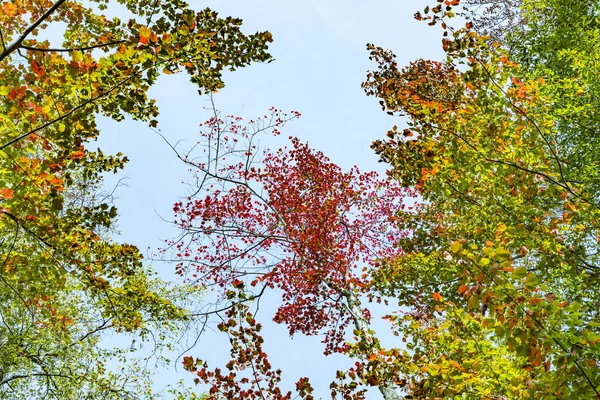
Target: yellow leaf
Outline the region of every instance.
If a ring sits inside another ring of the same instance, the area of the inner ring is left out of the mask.
[[[457,253],[461,250],[462,246],[462,245],[459,241],[455,241],[450,245],[450,249],[453,253]]]
[[[139,39],[140,43],[144,44],[148,44],[148,40],[152,34],[152,31],[148,28],[146,26],[142,26],[140,29],[139,33],[140,35]]]

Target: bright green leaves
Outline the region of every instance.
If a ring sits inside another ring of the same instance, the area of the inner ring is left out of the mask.
[[[382,107],[390,113],[409,116],[407,130],[394,129],[372,146],[401,183],[418,189],[425,203],[398,216],[399,225],[412,233],[400,243],[404,256],[383,263],[374,283],[379,292],[397,297],[400,304],[413,309],[411,323],[399,323],[399,334],[413,341],[413,352],[428,354],[423,370],[406,370],[406,375],[421,383],[412,393],[430,397],[475,393],[477,398],[494,395],[509,398],[556,398],[597,397],[598,384],[596,334],[598,291],[598,171],[596,130],[597,62],[599,55],[594,44],[600,28],[594,21],[598,5],[547,0],[542,2],[524,1],[520,12],[530,21],[527,29],[510,32],[506,39],[513,47],[509,53],[501,43],[488,43],[489,38],[478,34],[469,22],[465,28],[450,30],[443,21],[449,11],[434,7],[417,17],[443,23],[446,63],[419,61],[398,70],[392,53],[370,46],[371,55],[379,65],[364,84],[367,94],[379,96]],[[466,386],[440,378],[445,371],[439,360],[452,354],[452,359],[466,358],[461,367],[479,378]],[[464,338],[460,348],[477,347],[475,354],[448,348],[447,327],[468,320],[478,325],[478,333]],[[480,356],[500,367],[496,370],[481,371]],[[436,388],[446,385],[447,394]],[[582,342],[583,331],[589,338]]]

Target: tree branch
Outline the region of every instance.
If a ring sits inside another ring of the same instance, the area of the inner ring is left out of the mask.
[[[24,45],[20,45],[19,47],[27,50],[41,52],[64,52],[85,51],[103,47],[115,45],[125,43],[127,40],[119,40],[117,41],[102,43],[85,47],[75,48],[68,48],[70,49],[62,48],[40,48],[29,46]]]
[[[124,84],[131,80],[134,77],[132,76],[120,82],[105,92],[102,93],[95,97],[89,99],[80,104],[64,114],[44,124],[13,139],[1,146],[0,145],[0,150],[3,150],[9,146],[33,134],[50,126],[55,123],[65,119],[77,111],[94,102],[99,99],[103,98]]]
[[[4,51],[0,55],[0,63],[6,58],[13,52],[22,47],[22,43],[32,31],[36,29],[41,23],[48,19],[50,15],[60,7],[66,0],[57,0],[55,4],[49,9],[37,20],[24,31],[22,35],[18,38],[9,46],[4,48]]]

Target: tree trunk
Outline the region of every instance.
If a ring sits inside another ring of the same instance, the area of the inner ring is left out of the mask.
[[[346,300],[347,307],[353,319],[355,328],[360,331],[364,332],[366,339],[372,343],[374,343],[374,339],[371,334],[368,334],[369,324],[364,316],[360,307],[360,302],[355,293],[350,290],[342,290],[341,294],[343,295]],[[378,388],[385,400],[400,400],[401,398],[393,386],[393,383],[388,382],[384,382],[378,385]]]

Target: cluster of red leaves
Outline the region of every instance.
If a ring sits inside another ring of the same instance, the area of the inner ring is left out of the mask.
[[[297,332],[314,335],[325,332],[326,352],[338,351],[351,316],[344,304],[344,293],[350,291],[359,296],[369,292],[369,271],[379,259],[397,256],[400,251],[396,245],[404,233],[397,229],[394,222],[396,213],[411,193],[389,179],[382,179],[374,172],[362,173],[355,167],[345,173],[322,153],[314,150],[296,138],[290,138],[292,146],[273,152],[265,150],[260,161],[254,135],[267,129],[277,130],[290,117],[272,109],[273,116],[250,122],[250,126],[242,127],[238,118],[211,119],[204,126],[205,159],[201,160],[184,157],[195,169],[201,186],[195,196],[175,205],[176,221],[184,233],[181,241],[173,243],[181,261],[178,272],[182,274],[191,273],[199,285],[217,285],[227,292],[234,280],[244,279],[252,286],[276,288],[282,292],[282,302],[274,317],[275,321],[287,325],[291,335]]]
[[[292,392],[285,393],[278,387],[281,380],[281,369],[273,370],[266,353],[262,349],[263,338],[259,334],[262,328],[248,311],[248,307],[238,302],[227,311],[225,316],[226,320],[219,325],[219,330],[228,334],[231,345],[231,359],[226,366],[226,372],[220,369],[210,370],[207,363],[192,357],[184,357],[183,367],[196,375],[195,382],[207,384],[211,387],[208,394],[208,399],[259,399],[290,400]],[[313,390],[307,378],[301,378],[296,384],[296,389],[302,399],[311,400],[315,398],[310,394]]]

